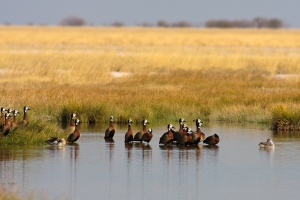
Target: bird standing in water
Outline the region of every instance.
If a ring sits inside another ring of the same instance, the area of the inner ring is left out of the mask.
[[[172,124],[168,124],[168,131],[163,134],[160,139],[159,144],[167,145],[168,144],[172,142],[173,142],[173,134],[171,129],[175,128]]]
[[[134,141],[137,141],[142,142],[142,139],[141,141],[143,134],[147,132],[147,127],[146,129],[147,124],[148,124],[150,123],[146,120],[148,119],[144,119],[142,123],[143,125],[143,129],[135,134],[134,139]]]
[[[80,120],[78,119],[76,119],[75,122],[75,128],[74,132],[70,134],[67,140],[69,143],[73,143],[77,141],[80,137],[80,135],[79,128],[78,128]]]
[[[147,142],[149,144],[153,136],[152,132],[152,128],[150,128],[150,130],[149,128],[147,132],[143,134],[141,141]]]
[[[115,132],[115,130],[113,120],[113,116],[111,116],[110,119],[110,126],[106,129],[105,134],[105,135],[104,139],[113,139]]]
[[[125,142],[124,140],[125,143],[129,143],[133,141],[133,132],[131,127],[132,121],[130,118],[128,121],[128,129],[126,133],[125,134]]]

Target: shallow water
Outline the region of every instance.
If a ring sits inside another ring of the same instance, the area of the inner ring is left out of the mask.
[[[81,127],[81,137],[76,144],[66,146],[60,149],[47,146],[30,147],[0,146],[0,179],[4,186],[18,190],[22,196],[26,197],[32,195],[49,199],[193,199],[197,198],[212,199],[300,199],[300,191],[298,187],[300,177],[300,133],[273,132],[267,129],[256,126],[241,126],[222,124],[211,124],[201,129],[207,136],[217,133],[221,140],[217,147],[209,148],[202,144],[192,148],[172,146],[166,147],[160,147],[158,143],[160,136],[166,131],[166,125],[153,127],[154,136],[149,145],[137,143],[128,145],[124,144],[124,135],[128,126],[118,126],[113,142],[104,142],[104,131],[107,126],[102,124],[94,127]],[[272,138],[276,146],[274,150],[259,149],[258,143],[268,138]],[[133,125],[133,129],[136,133],[141,127]]]

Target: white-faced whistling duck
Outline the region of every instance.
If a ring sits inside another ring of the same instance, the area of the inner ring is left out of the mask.
[[[14,130],[18,127],[17,114],[19,114],[21,113],[17,110],[13,110],[12,114],[13,112],[13,120],[11,126],[11,130]]]
[[[183,131],[181,136],[178,141],[178,144],[183,145],[191,145],[193,142],[193,138],[191,133],[191,129],[186,126],[186,124],[183,124]]]
[[[56,146],[61,147],[66,145],[66,140],[63,138],[50,137],[52,138],[50,139],[45,141],[46,143],[52,146]]]
[[[70,123],[68,131],[69,133],[73,133],[75,130],[75,120],[77,116],[77,114],[76,113],[72,113],[71,116]]]
[[[272,140],[271,139],[267,139],[267,141],[265,142],[260,142],[259,145],[260,148],[274,148],[275,146]]]
[[[198,145],[197,144],[205,139],[205,135],[201,130],[202,124],[203,124],[201,120],[200,119],[196,119],[196,133],[195,131],[196,135],[196,138],[194,142],[194,144]]]
[[[77,119],[75,121],[75,128],[74,132],[70,134],[67,140],[69,143],[73,143],[75,142],[79,139],[80,135],[79,129],[78,126],[80,121],[81,120]]]
[[[110,126],[106,129],[105,134],[105,135],[104,139],[113,139],[115,132],[115,130],[113,120],[113,116],[111,116],[110,119]]]
[[[146,129],[147,124],[148,124],[150,123],[146,120],[148,119],[144,119],[142,122],[143,126],[143,129],[135,134],[134,139],[134,141],[138,141],[142,142],[142,139],[141,141],[143,134],[147,132],[147,127]]]
[[[23,111],[24,111],[23,120],[23,127],[27,126],[29,122],[28,118],[27,113],[28,110],[32,110],[27,106],[24,106]]]
[[[214,145],[218,144],[220,140],[218,135],[217,134],[213,134],[215,135],[212,135],[206,138],[203,142],[204,143],[210,145]]]
[[[132,121],[130,118],[128,121],[128,130],[125,135],[125,141],[123,142],[128,143],[133,141],[133,132],[131,127]]]
[[[152,132],[152,128],[150,128],[150,130],[149,128],[147,132],[143,134],[141,141],[145,141],[144,142],[150,143],[151,140],[153,136]]]
[[[2,135],[7,136],[9,133],[11,129],[11,125],[10,118],[11,117],[10,113],[6,113],[5,116],[5,123],[3,127],[2,134]]]
[[[11,114],[13,111],[13,110],[9,108],[8,110],[7,108],[7,113]],[[9,122],[11,125],[11,117],[9,117]],[[11,116],[11,115],[10,114],[10,116]]]
[[[187,121],[182,118],[180,118],[179,121],[179,130],[177,131],[172,130],[174,138],[173,141],[175,142],[179,142],[177,141],[181,138],[183,130],[183,122],[185,122]]]
[[[172,142],[173,142],[173,134],[171,130],[171,129],[175,128],[172,124],[168,124],[167,129],[168,127],[168,131],[163,134],[160,139],[159,144],[167,145],[168,144]]]

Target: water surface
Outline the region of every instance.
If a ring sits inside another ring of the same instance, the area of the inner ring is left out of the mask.
[[[52,148],[48,146],[31,146],[27,147],[5,146],[0,146],[0,179],[4,186],[18,190],[22,196],[26,197],[32,194],[50,199],[186,199],[273,199],[300,199],[300,191],[298,187],[300,177],[300,132],[274,132],[258,126],[241,126],[222,124],[211,124],[207,127],[203,127],[202,131],[208,136],[217,133],[222,141],[214,148],[209,148],[202,144],[196,147],[178,147],[174,145],[166,147],[159,147],[158,142],[160,137],[166,130],[166,125],[152,127],[154,136],[150,144],[124,144],[124,135],[128,126],[117,126],[114,142],[106,142],[103,138],[106,125],[101,124],[94,127],[81,127],[81,136],[77,143],[60,148]],[[259,149],[258,143],[268,138],[272,138],[277,146],[274,150]],[[141,127],[133,124],[133,128],[136,133]]]

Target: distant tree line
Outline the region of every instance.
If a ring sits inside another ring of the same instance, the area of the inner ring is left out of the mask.
[[[281,20],[277,18],[273,18],[269,19],[261,17],[257,17],[251,20],[228,20],[224,19],[214,20],[210,20],[206,21],[204,26],[208,28],[275,28],[273,29],[279,28],[283,28],[285,23]],[[201,27],[199,26],[184,20],[170,23],[167,22],[162,20],[158,20],[156,24],[152,24],[147,22],[137,24],[137,26],[150,27],[156,26],[157,27],[173,27],[177,28],[192,27]],[[65,26],[83,26],[88,25],[86,21],[83,19],[79,17],[71,16],[72,17],[63,18],[65,19],[61,20],[60,25]],[[107,26],[121,27],[126,25],[123,22],[119,21],[115,21],[110,24]]]
[[[272,18],[270,19],[259,17],[257,17],[251,20],[210,20],[205,23],[205,26],[209,28],[280,28],[284,27],[284,24],[282,20],[276,18]]]

